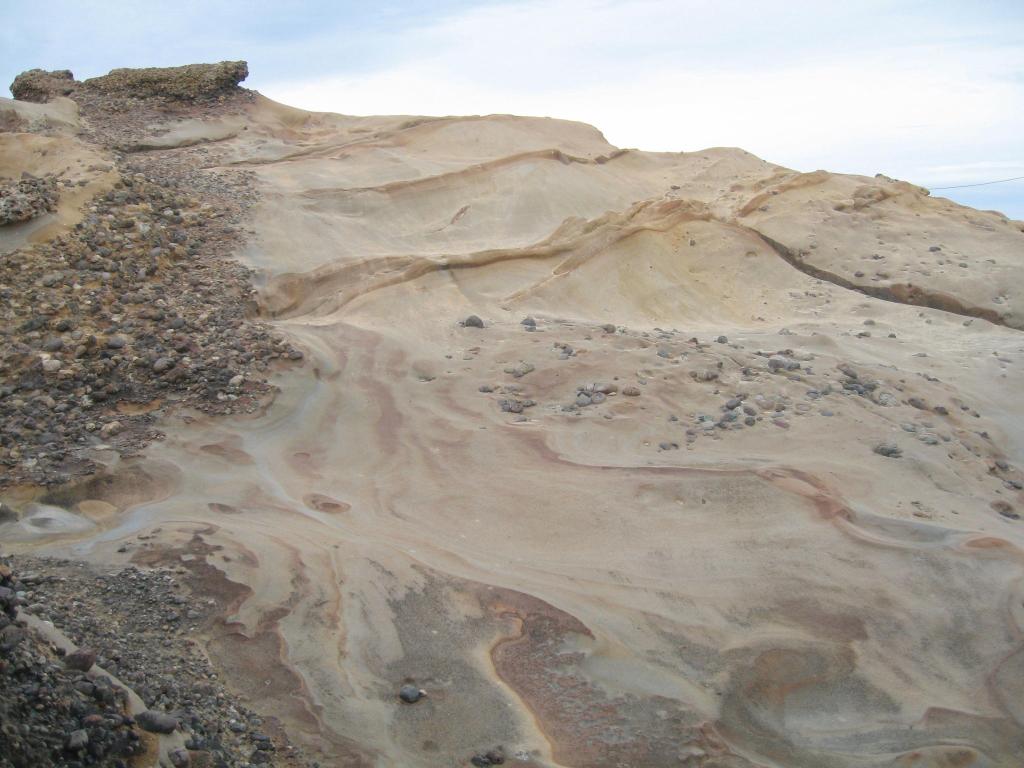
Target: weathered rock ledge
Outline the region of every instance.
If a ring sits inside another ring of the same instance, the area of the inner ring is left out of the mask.
[[[105,75],[78,82],[69,70],[46,71],[41,69],[32,69],[18,75],[9,87],[15,99],[40,103],[47,102],[58,96],[73,96],[79,89],[90,90],[110,95],[115,94],[124,98],[159,99],[178,101],[193,101],[214,99],[235,92],[249,73],[246,61],[225,61],[211,64],[192,64],[178,67],[150,68],[117,68]]]

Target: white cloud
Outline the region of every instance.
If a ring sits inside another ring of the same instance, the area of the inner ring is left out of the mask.
[[[262,90],[273,98],[310,109],[361,114],[476,114],[496,112],[543,115],[582,120],[598,126],[614,144],[654,150],[690,150],[712,145],[738,145],[776,162],[804,169],[821,168],[864,173],[884,172],[926,183],[948,179],[950,166],[1009,162],[1019,157],[1019,137],[1024,134],[1024,84],[1006,73],[1024,69],[1024,47],[1005,44],[1003,30],[943,22],[940,14],[921,14],[912,24],[877,1],[823,11],[807,1],[779,6],[753,3],[647,0],[614,3],[591,0],[557,0],[551,3],[523,2],[472,10],[383,41],[391,47],[393,66],[357,76],[332,76],[266,84]]]
[[[931,179],[933,185],[938,186],[945,184],[961,184],[985,182],[1001,179],[1024,177],[1024,157],[1014,161],[984,161],[945,165],[930,166],[923,169],[924,173]]]

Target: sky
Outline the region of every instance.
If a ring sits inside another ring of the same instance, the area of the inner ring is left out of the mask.
[[[123,66],[165,66],[204,61],[247,59],[251,75],[244,85],[291,106],[350,114],[528,114],[579,120],[596,125],[614,145],[661,151],[693,151],[712,146],[739,146],[770,161],[804,171],[818,169],[902,178],[968,205],[1024,219],[1024,180],[947,190],[937,189],[1024,176],[1024,0],[859,0],[842,4],[813,0],[515,0],[492,2],[407,0],[399,2],[193,0],[114,2],[51,0],[41,6],[19,0],[0,0],[0,84],[27,68],[71,69],[79,80]]]

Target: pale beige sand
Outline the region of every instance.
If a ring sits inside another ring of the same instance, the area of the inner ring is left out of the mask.
[[[32,546],[106,562],[209,563],[241,587],[234,616],[209,640],[210,655],[256,707],[281,718],[330,765],[456,766],[501,743],[515,766],[916,766],[1019,766],[1024,750],[1024,523],[997,515],[990,502],[1024,506],[992,461],[1024,462],[1020,330],[1024,243],[1019,224],[936,200],[903,183],[820,174],[810,180],[732,148],[672,155],[616,150],[591,126],[534,118],[357,118],[306,114],[260,99],[244,132],[189,124],[171,135],[226,147],[234,164],[255,169],[262,194],[246,259],[259,270],[264,310],[309,353],[303,370],[280,377],[281,396],[260,418],[180,421],[140,461],[108,467],[119,481],[70,496],[91,532],[38,538]],[[791,398],[788,410],[740,431],[713,430],[688,444],[685,430],[736,393]],[[869,289],[912,278],[920,299],[966,315],[877,299],[798,271],[799,260]],[[880,384],[873,398],[836,394],[810,401],[804,393],[840,379],[844,362]],[[562,411],[581,384],[609,382],[641,390],[574,413]],[[537,404],[518,421],[482,385],[519,385]],[[764,353],[783,350],[803,364],[798,373],[770,373]],[[395,691],[408,679],[430,692],[415,706],[399,705]],[[870,206],[834,209],[865,185],[884,190]],[[883,439],[905,452],[894,460],[871,451]],[[915,409],[911,396],[948,409],[948,415]],[[523,360],[536,368],[518,380],[504,371]],[[484,330],[458,325],[471,312],[484,319]],[[530,313],[539,325],[533,334],[518,323]],[[873,283],[878,262],[894,277]]]
[[[0,151],[0,179],[18,180],[25,171],[37,176],[53,174],[61,181],[57,210],[25,222],[0,228],[0,255],[32,243],[45,241],[57,236],[82,220],[85,204],[94,197],[110,189],[119,178],[108,156],[75,137],[80,128],[77,105],[68,98],[60,97],[45,105],[0,98],[0,130]],[[48,135],[11,129],[16,127],[30,128],[34,131],[43,131]]]

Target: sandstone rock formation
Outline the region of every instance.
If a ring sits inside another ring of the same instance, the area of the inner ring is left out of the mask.
[[[567,121],[502,115],[435,118],[305,113],[235,87],[237,69],[212,91],[141,73],[74,87],[77,116],[0,134],[0,175],[54,172],[64,208],[81,181],[103,187],[28,244],[0,238],[15,268],[4,274],[1,463],[7,473],[0,541],[16,551],[87,559],[94,566],[172,569],[217,610],[191,635],[232,690],[323,765],[765,768],[1018,768],[1024,749],[1024,523],[1023,422],[1024,234],[1020,221],[954,204],[907,181],[787,169],[732,147],[660,154],[612,147],[595,127]],[[188,695],[170,686],[159,705],[171,713]]]

